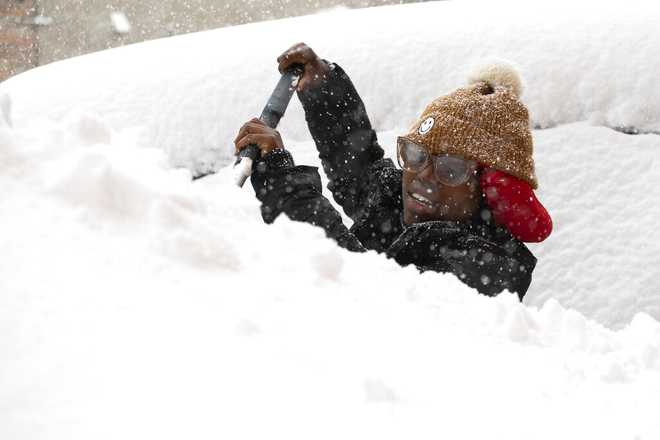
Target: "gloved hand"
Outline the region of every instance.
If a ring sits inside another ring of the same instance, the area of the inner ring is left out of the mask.
[[[289,48],[277,58],[279,73],[283,73],[293,64],[299,64],[304,66],[304,72],[298,83],[297,90],[302,91],[315,86],[321,82],[330,70],[329,65],[317,56],[315,52],[308,46],[304,43],[298,43]]]
[[[486,168],[481,172],[480,183],[484,196],[496,222],[506,227],[513,236],[524,242],[540,242],[546,239],[552,231],[552,220],[547,211],[535,196],[531,187],[527,182],[492,168]]]

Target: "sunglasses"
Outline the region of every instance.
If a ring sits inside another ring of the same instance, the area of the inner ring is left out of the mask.
[[[420,173],[432,162],[436,178],[442,183],[449,186],[458,186],[464,184],[469,181],[470,177],[475,174],[478,168],[477,162],[473,160],[466,160],[460,157],[446,154],[440,155],[432,154],[423,146],[404,138],[399,137],[397,140],[397,157],[400,167],[406,171],[416,173]]]

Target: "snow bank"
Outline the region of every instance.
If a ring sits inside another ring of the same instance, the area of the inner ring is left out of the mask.
[[[352,77],[364,99],[371,118],[378,131],[407,127],[430,100],[463,84],[474,65],[491,56],[507,58],[518,64],[527,82],[525,98],[536,126],[543,127],[584,120],[600,125],[660,131],[660,90],[656,85],[656,74],[660,69],[660,26],[660,8],[653,2],[590,2],[552,2],[542,5],[537,2],[511,3],[435,2],[358,10],[337,10],[322,14],[228,28],[150,42],[81,57],[32,70],[0,85],[0,94],[7,93],[14,99],[14,120],[20,126],[39,116],[59,119],[74,107],[103,116],[113,128],[138,127],[142,130],[141,143],[165,150],[173,164],[199,172],[228,162],[235,129],[244,121],[259,114],[278,77],[275,58],[290,45],[304,40],[322,56],[341,64]],[[309,139],[299,105],[294,104],[282,125],[284,133],[295,140]]]
[[[620,331],[609,330],[550,299],[540,308],[527,307],[508,293],[492,299],[477,294],[450,275],[416,272],[374,253],[352,254],[340,249],[317,228],[280,218],[273,226],[262,225],[252,191],[235,189],[226,170],[192,184],[190,172],[170,168],[162,149],[138,147],[135,132],[116,132],[95,115],[78,114],[61,123],[44,123],[32,131],[0,126],[3,142],[0,186],[6,189],[0,202],[1,249],[0,289],[0,437],[13,439],[214,438],[471,438],[550,439],[562,438],[655,439],[660,433],[655,410],[660,402],[660,323],[641,313]],[[558,142],[566,135],[594,129],[580,125],[548,131],[547,141]],[[309,142],[292,145],[297,151],[312,150]],[[549,249],[546,261],[555,262]]]

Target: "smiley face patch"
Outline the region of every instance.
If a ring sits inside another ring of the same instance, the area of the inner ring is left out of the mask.
[[[434,125],[435,121],[433,117],[429,117],[423,121],[420,126],[418,130],[419,135],[424,135],[428,133],[432,128]]]

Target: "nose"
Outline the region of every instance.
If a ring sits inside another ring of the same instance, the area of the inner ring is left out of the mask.
[[[432,182],[435,183],[435,175],[433,165],[430,161],[425,167],[416,174],[416,179],[422,181]]]

